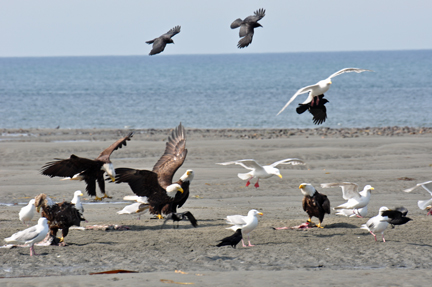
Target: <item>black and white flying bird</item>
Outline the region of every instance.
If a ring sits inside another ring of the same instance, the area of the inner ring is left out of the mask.
[[[332,82],[332,78],[333,78],[342,74],[350,72],[354,72],[359,73],[367,71],[371,71],[371,70],[355,68],[344,68],[334,73],[327,78],[318,82],[318,83],[304,87],[298,90],[290,99],[285,105],[277,114],[278,115],[286,109],[290,103],[294,101],[298,95],[306,93],[310,93],[307,98],[300,106],[310,104],[311,109],[317,108],[319,110],[314,112],[322,113],[323,109],[325,110],[324,104],[329,101],[325,99],[323,100],[327,101],[323,104],[320,103],[320,101],[324,95],[329,89]],[[325,118],[324,119],[322,122],[324,122]],[[303,108],[299,109],[302,110]]]
[[[175,26],[175,27],[171,29],[166,33],[157,38],[154,39],[149,41],[146,41],[147,44],[153,44],[152,49],[149,54],[150,55],[154,55],[162,52],[165,48],[166,44],[170,44],[170,43],[174,44],[174,42],[171,38],[180,32],[181,26]]]
[[[216,245],[217,247],[226,246],[231,246],[232,248],[236,248],[236,246],[242,239],[242,231],[241,229],[237,229],[233,235],[226,237],[220,240],[220,243]]]
[[[307,109],[313,116],[313,123],[317,125],[322,124],[327,118],[327,116],[325,104],[329,102],[328,100],[324,98],[324,95],[319,95],[318,98],[318,104],[314,105],[311,104],[311,102],[306,104],[299,104],[299,105],[296,109],[297,114],[301,114],[304,113]]]
[[[187,211],[186,212],[180,213],[171,213],[167,215],[163,224],[161,227],[161,230],[165,224],[168,220],[172,220],[173,221],[173,228],[179,228],[179,221],[185,220],[185,219],[189,220],[193,227],[197,227],[198,225],[197,221],[191,212]],[[175,222],[177,222],[177,227],[174,225]]]
[[[237,47],[239,48],[243,48],[248,46],[252,41],[252,40],[254,33],[254,28],[261,27],[263,26],[257,22],[262,19],[265,15],[265,9],[262,8],[254,12],[254,15],[250,16],[247,17],[243,20],[239,18],[234,21],[231,25],[231,29],[234,29],[240,27],[239,36],[241,38],[238,43]]]
[[[384,211],[382,214],[383,217],[388,217],[387,221],[394,229],[394,225],[402,225],[412,220],[411,218],[407,217],[406,216],[408,212],[407,208],[401,207],[394,208],[396,209]]]

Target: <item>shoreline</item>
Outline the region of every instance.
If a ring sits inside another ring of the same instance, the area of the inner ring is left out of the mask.
[[[274,128],[268,129],[258,129],[252,128],[246,129],[238,128],[206,129],[190,128],[186,127],[186,131],[188,139],[205,139],[210,135],[218,138],[237,139],[269,139],[311,136],[338,138],[349,138],[371,136],[396,136],[415,135],[419,136],[432,134],[432,127],[410,127],[391,126],[387,127],[342,128],[331,128],[323,127],[300,129],[278,129]],[[5,141],[47,141],[47,138],[51,138],[56,137],[58,141],[83,141],[106,140],[120,136],[130,131],[134,131],[136,135],[141,135],[147,138],[155,140],[159,140],[167,137],[173,129],[157,129],[153,128],[143,129],[107,129],[103,128],[85,129],[45,129],[32,128],[28,129],[1,129],[0,142]]]

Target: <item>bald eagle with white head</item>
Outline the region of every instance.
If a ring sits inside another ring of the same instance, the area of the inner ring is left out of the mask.
[[[112,152],[127,145],[127,141],[131,139],[134,133],[132,132],[126,136],[118,140],[107,148],[94,160],[80,157],[72,154],[69,159],[58,159],[54,161],[46,163],[42,168],[41,173],[50,177],[65,177],[65,180],[74,180],[85,181],[87,185],[86,190],[89,196],[95,196],[95,200],[101,200],[104,198],[110,198],[106,193],[105,188],[105,184],[103,176],[105,172],[108,174],[112,181],[115,181],[115,171],[112,163],[110,159]],[[98,183],[100,191],[103,195],[102,199],[96,195],[96,182]]]
[[[307,213],[309,217],[307,222],[312,223],[311,218],[316,216],[319,220],[319,224],[316,225],[317,227],[322,228],[321,224],[323,220],[326,213],[330,215],[330,202],[326,195],[319,193],[311,184],[307,183],[302,183],[299,188],[304,196],[303,201],[302,199],[303,210]]]
[[[172,183],[173,176],[180,167],[184,163],[187,153],[185,137],[186,133],[184,128],[180,122],[178,127],[174,129],[166,144],[166,148],[164,153],[155,165],[152,171],[146,170],[140,170],[128,168],[118,168],[114,171],[117,173],[115,183],[128,183],[133,192],[137,195],[147,197],[150,206],[149,210],[151,214],[156,214],[158,218],[162,218],[162,214],[169,214],[175,212],[177,207],[181,207],[187,199],[189,194],[189,185],[193,178],[194,174],[192,170],[188,170],[181,178],[178,182]]]

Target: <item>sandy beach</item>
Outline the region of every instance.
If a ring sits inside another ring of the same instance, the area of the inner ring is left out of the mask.
[[[85,286],[113,286],[143,283],[149,286],[165,286],[189,283],[199,286],[261,286],[266,283],[275,286],[298,285],[319,286],[371,286],[423,286],[429,283],[428,274],[431,268],[430,217],[417,207],[417,201],[428,199],[430,195],[421,188],[407,194],[402,190],[431,179],[432,160],[430,156],[432,135],[431,128],[410,128],[316,129],[292,130],[191,129],[186,126],[188,155],[184,164],[175,175],[176,180],[188,169],[194,169],[195,177],[191,185],[191,196],[180,211],[191,211],[198,220],[199,228],[194,228],[187,222],[180,222],[180,229],[173,229],[170,221],[161,230],[162,220],[152,219],[151,215],[144,213],[139,221],[136,215],[121,215],[115,214],[128,203],[122,200],[124,196],[133,194],[127,184],[107,183],[107,193],[114,198],[98,203],[86,195],[84,182],[65,181],[40,175],[39,170],[47,162],[57,158],[68,158],[72,153],[82,157],[96,158],[102,150],[119,138],[126,135],[129,130],[90,129],[86,130],[2,130],[0,141],[0,239],[4,238],[26,227],[18,220],[18,212],[30,199],[43,192],[57,201],[71,200],[76,189],[84,190],[85,225],[125,225],[129,230],[71,230],[66,239],[67,246],[34,247],[39,256],[30,257],[28,248],[0,249],[0,282],[2,286],[40,286],[44,285]],[[336,216],[333,211],[323,221],[324,229],[294,230],[274,230],[273,227],[295,226],[305,222],[307,217],[301,206],[302,195],[298,187],[303,182],[311,183],[321,192],[327,195],[333,207],[345,202],[340,188],[321,189],[321,182],[355,181],[361,188],[368,183],[374,187],[367,218],[351,218]],[[115,167],[126,167],[150,170],[163,153],[170,130],[147,129],[137,131],[127,146],[114,152],[111,159]],[[245,170],[239,166],[221,166],[214,163],[248,158],[252,158],[265,165],[284,158],[299,158],[307,162],[305,166],[279,166],[284,179],[274,177],[260,181],[260,188],[248,187],[236,175]],[[245,214],[253,208],[265,213],[259,220],[259,225],[251,234],[251,240],[255,247],[248,248],[214,247],[222,237],[232,234],[224,220],[227,215]],[[404,206],[409,210],[408,216],[414,221],[385,230],[386,243],[374,241],[373,236],[359,227],[376,214],[381,206],[393,207]],[[102,275],[89,274],[117,269],[130,270],[139,273]],[[31,222],[36,224],[39,214]]]

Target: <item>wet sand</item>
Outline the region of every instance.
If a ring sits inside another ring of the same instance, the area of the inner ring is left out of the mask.
[[[43,284],[108,286],[122,284],[145,282],[153,286],[190,282],[200,286],[239,285],[257,286],[263,283],[282,286],[302,284],[315,285],[388,285],[397,286],[424,285],[431,266],[430,219],[417,206],[417,201],[430,197],[422,188],[408,194],[401,190],[431,179],[431,129],[391,128],[281,130],[208,130],[188,129],[187,147],[189,152],[185,163],[175,175],[176,179],[188,169],[195,170],[195,178],[191,186],[191,196],[180,212],[190,210],[198,220],[199,228],[194,228],[186,222],[181,222],[179,230],[174,230],[170,222],[161,230],[162,221],[153,219],[146,213],[138,221],[136,215],[117,215],[116,211],[121,210],[127,203],[122,201],[123,196],[133,194],[127,184],[107,184],[107,191],[113,198],[97,204],[85,194],[83,200],[87,222],[81,225],[114,224],[130,227],[125,231],[71,230],[66,239],[67,247],[34,247],[41,256],[30,257],[28,248],[1,249],[0,281],[15,286],[31,284],[38,286]],[[0,205],[0,239],[25,228],[18,220],[18,211],[31,198],[41,193],[46,193],[57,201],[71,200],[75,189],[86,190],[83,182],[64,181],[39,175],[39,170],[43,164],[56,158],[67,158],[72,154],[95,159],[101,151],[122,136],[127,134],[127,130],[34,130],[4,130],[0,139],[0,202],[8,205]],[[376,215],[380,206],[395,207],[404,205],[413,221],[385,232],[386,243],[376,242],[368,232],[359,228],[368,219],[341,217],[333,214],[325,216],[324,229],[296,230],[273,230],[272,227],[295,226],[308,219],[301,206],[302,196],[298,188],[300,183],[309,182],[330,198],[332,208],[344,202],[339,188],[321,189],[319,183],[351,180],[362,186],[370,184],[374,187],[367,218]],[[163,152],[169,130],[138,130],[127,146],[114,152],[111,158],[115,167],[151,169]],[[260,188],[246,187],[236,174],[245,170],[238,166],[219,166],[214,163],[252,157],[264,165],[288,157],[302,158],[307,166],[280,166],[283,179],[274,177],[260,181]],[[226,215],[245,214],[252,208],[262,211],[265,215],[259,218],[259,225],[251,234],[252,248],[214,247],[218,240],[232,233],[223,220]],[[101,272],[116,269],[132,270],[140,273],[104,275],[87,275],[93,272]],[[189,274],[175,273],[176,269]]]

